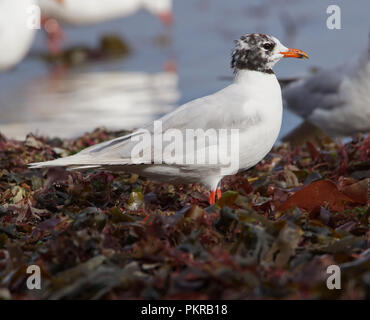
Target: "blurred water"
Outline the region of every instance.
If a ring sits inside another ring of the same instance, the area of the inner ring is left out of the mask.
[[[274,70],[279,77],[289,77],[303,74],[313,67],[331,67],[350,59],[366,45],[369,25],[370,0],[347,1],[343,0],[334,1],[342,10],[342,30],[329,30],[326,26],[326,8],[334,2],[325,0],[306,1],[302,0],[231,0],[174,0],[175,25],[169,30],[162,26],[156,19],[144,11],[132,16],[91,27],[75,28],[66,28],[68,39],[66,46],[81,44],[96,47],[102,35],[112,33],[122,36],[134,50],[127,58],[104,63],[85,65],[66,72],[55,72],[38,57],[38,53],[46,51],[43,36],[40,32],[29,55],[15,70],[0,74],[0,129],[3,134],[22,139],[27,132],[32,131],[51,136],[73,137],[102,125],[112,129],[132,129],[152,120],[186,102],[213,92],[229,84],[223,77],[231,75],[230,64],[230,54],[234,40],[244,33],[255,32],[269,33],[279,38],[285,45],[302,49],[309,53],[310,61],[283,60]],[[281,135],[285,135],[300,122],[299,118],[286,111]],[[165,71],[168,60],[177,63],[177,74]]]

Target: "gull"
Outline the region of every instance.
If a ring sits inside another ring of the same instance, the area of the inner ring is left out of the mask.
[[[360,53],[356,58],[344,64],[331,69],[323,69],[313,74],[297,80],[287,85],[283,90],[283,98],[290,110],[324,130],[328,134],[334,137],[342,137],[349,136],[358,132],[370,132],[370,34],[367,48]]]
[[[22,61],[30,50],[37,31],[37,27],[32,27],[31,24],[35,23],[39,14],[38,0],[0,0],[0,47],[3,48],[0,58],[0,72],[10,70]],[[48,47],[52,52],[63,36],[61,30],[55,21],[49,21],[49,24],[45,17],[40,17],[40,25],[46,33],[48,40]],[[47,0],[55,2],[62,0]]]
[[[28,9],[35,4],[35,0],[0,0],[0,47],[2,48],[2,52],[0,56],[0,71],[5,71],[10,69],[22,61],[28,52],[32,44],[36,31],[37,30],[27,27],[27,21],[29,14]]]
[[[37,0],[43,14],[69,24],[77,26],[85,26],[121,17],[129,16],[141,9],[145,9],[157,17],[166,25],[171,24],[173,19],[172,12],[172,0],[87,0]]]
[[[238,40],[232,53],[231,65],[234,71],[234,80],[232,84],[213,94],[188,102],[155,122],[134,131],[130,134],[85,149],[75,155],[50,161],[30,164],[31,168],[65,167],[71,170],[100,169],[135,173],[150,179],[176,184],[200,183],[210,190],[209,204],[214,204],[216,197],[222,196],[218,186],[222,178],[250,168],[260,162],[271,149],[277,138],[281,127],[282,117],[282,96],[280,86],[272,69],[275,64],[284,57],[307,58],[305,51],[284,47],[276,37],[253,33],[244,35]],[[161,141],[163,143],[142,143],[142,154],[150,154],[149,158],[141,161],[136,152],[140,139],[144,140],[148,133],[154,142],[158,135],[174,132],[182,134],[184,141]],[[225,129],[229,134],[223,140],[220,135],[215,139],[210,138],[207,144],[198,143],[199,135],[189,138],[188,133],[197,130],[203,132],[220,132]],[[214,151],[238,151],[229,154],[233,165],[226,165],[218,156],[215,162],[210,161]],[[175,161],[170,146],[175,148]],[[236,133],[236,140],[231,132]],[[195,162],[187,161],[197,158]],[[160,130],[155,124],[160,124]]]
[[[87,26],[107,21],[114,19],[128,16],[135,13],[141,9],[145,9],[160,19],[164,25],[168,26],[172,24],[173,20],[172,9],[172,0],[82,0],[37,0],[42,12],[44,28],[48,32],[49,38],[48,46],[50,51],[55,54],[59,53],[62,40],[64,39],[64,33],[59,22],[75,26]]]

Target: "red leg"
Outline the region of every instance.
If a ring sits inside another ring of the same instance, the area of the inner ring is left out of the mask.
[[[216,195],[214,191],[212,191],[210,192],[209,203],[210,205],[214,205],[215,203],[215,195]]]
[[[141,220],[142,225],[143,224],[145,224],[149,218],[151,216],[147,215]]]
[[[165,62],[164,67],[164,71],[170,73],[177,73],[177,65],[175,61],[173,60],[169,60]]]
[[[42,19],[42,25],[47,35],[47,43],[49,50],[52,54],[56,54],[60,53],[63,40],[65,39],[65,35],[63,30],[57,20],[43,16]]]
[[[216,196],[218,201],[221,197],[222,193],[221,194],[221,190],[219,187],[216,191]]]
[[[174,17],[171,11],[165,11],[167,12],[162,12],[158,14],[158,17],[163,24],[164,26],[169,27],[173,25],[174,21]]]

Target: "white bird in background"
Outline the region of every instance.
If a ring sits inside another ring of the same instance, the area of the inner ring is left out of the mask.
[[[125,17],[135,13],[141,9],[145,9],[160,19],[164,25],[168,26],[172,24],[173,20],[172,9],[172,0],[37,0],[45,20],[45,29],[53,31],[55,36],[53,41],[48,43],[49,49],[56,54],[60,49],[61,42],[63,38],[63,32],[58,22],[76,26],[86,26],[111,20],[117,18]],[[48,18],[52,20],[48,22]]]
[[[31,6],[36,4],[34,0],[0,0],[0,46],[2,49],[0,56],[0,71],[8,70],[18,64],[27,54],[32,44],[36,31],[36,30],[28,27],[27,22],[30,14],[28,10]]]
[[[89,25],[131,15],[141,9],[145,9],[154,15],[155,15],[165,24],[170,24],[172,21],[172,0],[88,0],[37,0],[42,11],[42,13],[50,17],[58,19],[62,22],[76,26],[82,26]]]
[[[0,71],[6,71],[15,66],[23,60],[31,48],[37,29],[36,27],[31,27],[28,23],[35,22],[32,17],[37,19],[39,14],[37,5],[39,5],[38,0],[0,0],[0,47],[2,48],[2,52],[0,56]],[[49,21],[43,17],[40,16],[41,20],[40,23],[47,35],[48,39],[48,47],[53,53],[54,51],[55,44],[60,42],[63,37],[63,34],[56,21]],[[58,3],[63,0],[47,0],[53,3]]]
[[[247,34],[238,40],[232,55],[232,65],[235,75],[234,82],[226,88],[211,95],[190,102],[161,118],[162,129],[161,133],[165,134],[172,129],[177,129],[185,139],[188,129],[215,130],[228,130],[237,129],[239,134],[237,142],[238,153],[232,154],[233,160],[237,159],[238,168],[231,166],[225,169],[225,164],[218,158],[216,163],[198,161],[190,165],[185,159],[195,159],[191,153],[195,155],[207,154],[215,151],[219,148],[230,148],[219,140],[209,139],[207,144],[198,144],[197,137],[183,141],[186,151],[182,148],[176,149],[176,162],[173,164],[173,153],[165,150],[174,141],[164,142],[162,146],[149,144],[147,148],[152,160],[148,162],[137,163],[138,159],[132,157],[134,149],[138,147],[137,139],[149,131],[154,140],[157,134],[154,123],[143,128],[148,131],[136,130],[131,134],[90,147],[75,155],[46,162],[30,164],[32,168],[65,167],[74,170],[92,168],[131,172],[156,180],[177,184],[200,183],[211,190],[209,202],[214,205],[216,196],[220,198],[220,192],[217,188],[223,176],[233,174],[239,170],[245,170],[255,165],[264,158],[271,149],[277,138],[281,127],[282,117],[282,102],[281,89],[272,68],[282,57],[308,58],[306,53],[296,49],[289,49],[281,44],[279,40],[273,37],[262,34]],[[161,163],[153,159],[153,154],[160,154],[162,158]],[[187,148],[193,144],[193,149]]]
[[[356,59],[345,64],[332,69],[324,69],[319,71],[314,74],[292,82],[283,89],[283,97],[287,104],[288,108],[305,119],[323,129],[327,133],[332,136],[342,137],[351,135],[358,132],[370,132],[370,34],[369,36],[369,43],[367,48]]]
[[[66,0],[0,0],[0,47],[3,48],[0,58],[0,72],[10,69],[19,63],[26,56],[32,45],[37,30],[29,27],[27,24],[31,16],[30,7],[37,5],[40,7],[42,15],[41,24],[48,37],[48,48],[52,53],[56,53],[60,51],[60,45],[64,37],[64,34],[57,20],[73,25],[88,25],[132,14],[141,9],[145,9],[157,16],[165,25],[169,25],[173,22],[172,7],[172,0]]]

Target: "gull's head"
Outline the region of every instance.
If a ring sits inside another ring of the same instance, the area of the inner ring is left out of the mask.
[[[254,33],[243,35],[240,39],[235,41],[236,45],[232,55],[232,67],[235,72],[245,69],[269,73],[273,73],[272,68],[280,59],[288,57],[303,58],[308,58],[308,55],[303,51],[296,49],[288,48],[281,44],[281,42],[275,37],[263,34]]]

